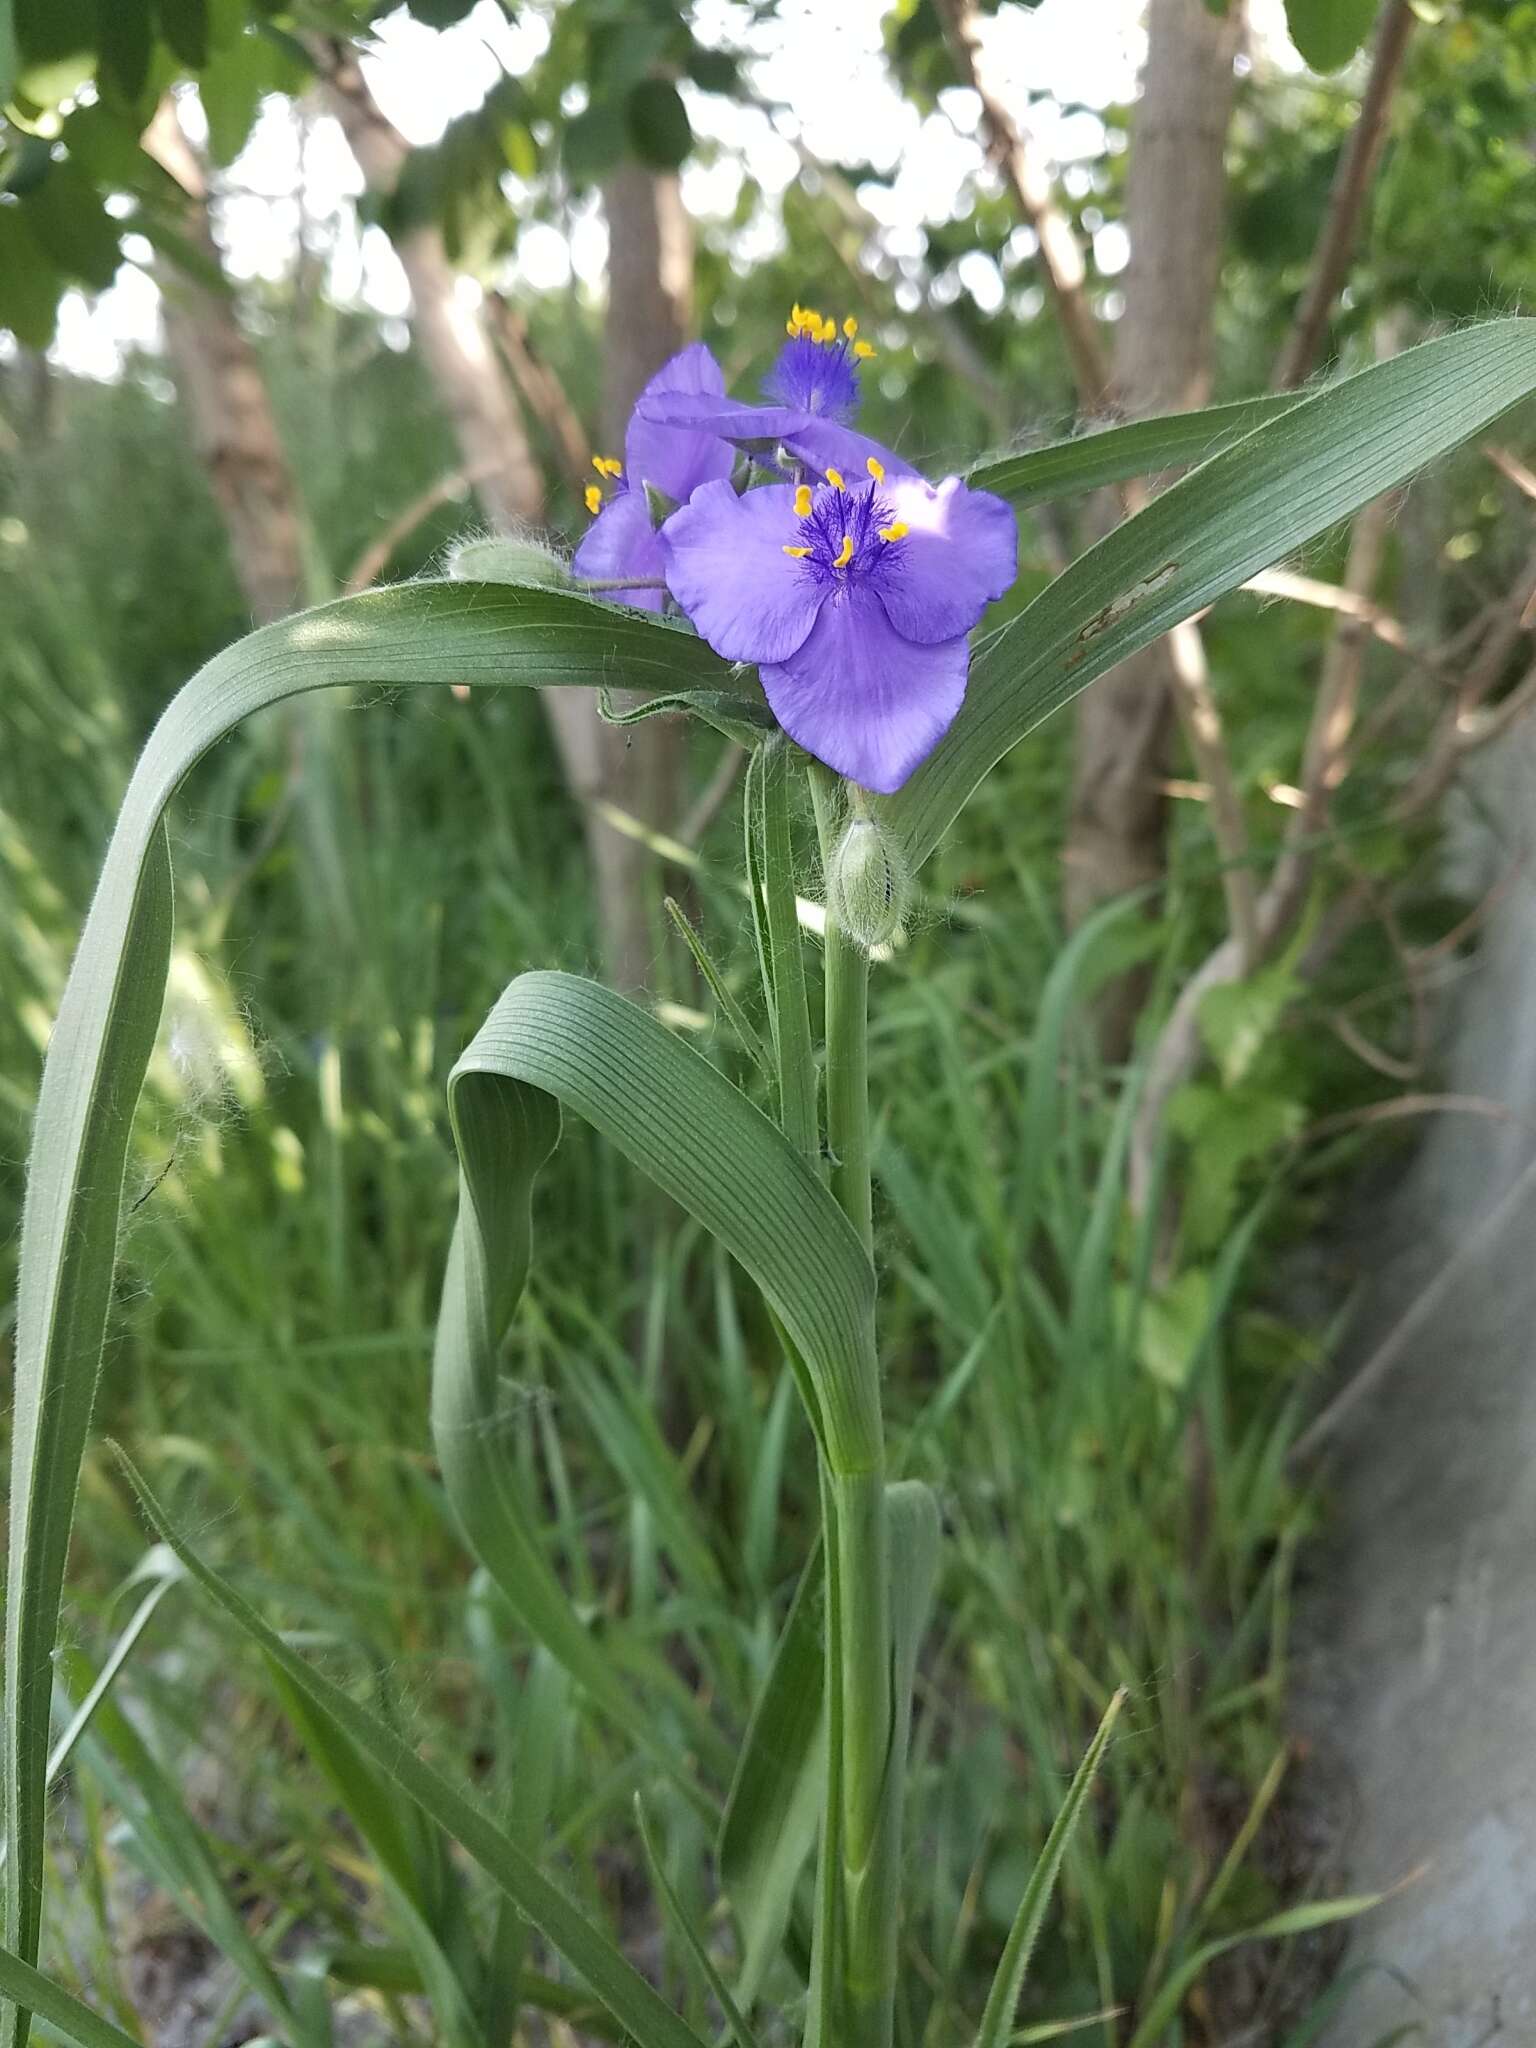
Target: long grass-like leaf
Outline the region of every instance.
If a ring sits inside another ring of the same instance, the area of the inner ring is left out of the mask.
[[[819,1540],[803,1573],[743,1742],[719,1837],[718,1856],[722,1882],[740,1928],[742,1953],[736,1988],[743,2004],[752,2007],[791,1920],[796,1885],[816,1838],[826,1772],[823,1715],[823,1655],[820,1629],[824,1571]]]
[[[783,1326],[798,1362],[810,1416],[836,1473],[859,1474],[879,1455],[878,1381],[870,1348],[874,1271],[857,1237],[811,1166],[728,1079],[647,1012],[595,983],[562,973],[534,971],[512,981],[450,1077],[450,1109],[461,1162],[461,1210],[445,1284],[434,1375],[433,1424],[450,1496],[489,1569],[516,1605],[519,1595],[490,1561],[499,1540],[485,1490],[498,1484],[487,1425],[494,1421],[497,1347],[524,1286],[531,1252],[531,1195],[534,1179],[557,1140],[561,1105],[579,1115],[710,1231],[752,1276]]]
[[[246,1601],[185,1543],[131,1462],[119,1452],[146,1515],[162,1539],[172,1547],[194,1580],[328,1721],[475,1860],[578,1973],[603,2005],[633,2036],[640,2048],[702,2048],[696,2035],[610,1943],[599,1933],[478,1805],[421,1760],[404,1736],[361,1706],[289,1646]]]
[[[1536,320],[1504,319],[1472,327],[1369,368],[1291,406],[1191,472],[1078,559],[978,651],[961,713],[943,744],[894,797],[875,800],[875,808],[896,832],[914,869],[927,857],[981,778],[1020,739],[1118,662],[1474,435],[1536,391]]]
[[[1302,402],[1303,394],[1293,392],[1258,397],[1194,411],[1154,417],[1097,429],[1036,448],[985,459],[966,474],[967,484],[1002,496],[1021,509],[1209,459],[1226,446]]]
[[[730,691],[731,673],[695,637],[648,617],[560,591],[451,583],[423,583],[349,598],[264,628],[215,658],[172,702],[146,746],[123,806],[57,1019],[36,1111],[22,1239],[17,1324],[5,1654],[5,1832],[11,1852],[4,1916],[4,1943],[23,1960],[36,1959],[40,1924],[51,1664],[78,1474],[89,1425],[111,1288],[130,1126],[159,1021],[171,940],[171,872],[161,813],[181,781],[204,753],[248,716],[283,700],[329,686],[608,684],[653,691]],[[8,2012],[0,2038],[20,2048],[27,2022]]]
[[[0,1997],[16,2010],[35,2014],[77,2048],[142,2048],[142,2044],[9,1951],[0,1949]]]
[[[1187,1993],[1217,1957],[1250,1940],[1289,1938],[1368,1913],[1381,1903],[1384,1894],[1369,1894],[1318,1901],[1282,1911],[1239,1933],[1204,1943],[1177,1968],[1151,2004],[1131,2040],[1130,2048],[1153,2048],[1171,2026]]]
[[[637,1793],[634,1803],[636,1817],[649,1870],[670,1922],[718,2002],[738,2048],[758,2048],[757,2040],[699,1933],[694,1927],[688,1911],[669,1876],[646,1817],[643,1801]]]
[[[1027,1884],[1008,1937],[975,2041],[975,2048],[1001,2048],[1010,2037],[1017,2005],[1033,1951],[1061,1866],[1125,1698],[1123,1690],[1115,1694],[1078,1769]]]

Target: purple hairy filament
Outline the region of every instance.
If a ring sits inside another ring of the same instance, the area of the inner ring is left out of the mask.
[[[900,571],[901,546],[909,528],[896,518],[893,507],[880,496],[881,478],[847,487],[838,471],[832,470],[824,487],[799,486],[795,495],[796,539],[783,548],[825,591],[870,580],[879,582]]]

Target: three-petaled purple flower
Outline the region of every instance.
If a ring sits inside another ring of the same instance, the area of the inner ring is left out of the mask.
[[[627,428],[623,462],[594,455],[593,466],[602,481],[587,487],[586,503],[595,520],[573,555],[573,567],[579,576],[594,580],[647,578],[656,588],[612,593],[617,601],[657,612],[663,607],[664,557],[645,486],[682,505],[702,483],[730,476],[734,460],[732,448],[712,431],[658,422],[645,412],[648,400],[722,398],[726,383],[720,366],[705,344],[693,344],[669,360],[645,387]],[[604,499],[610,481],[616,488]]]
[[[967,636],[987,605],[1008,590],[1017,572],[1015,515],[1002,500],[949,479],[935,489],[910,472],[893,475],[879,456],[868,456],[865,474],[848,481],[834,464],[818,484],[767,485],[738,496],[727,481],[706,481],[660,530],[668,587],[704,639],[727,660],[757,664],[767,699],[782,727],[805,749],[850,780],[883,795],[897,790],[942,739],[964,699],[969,653]]]
[[[780,453],[823,474],[831,467],[860,475],[871,456],[893,475],[916,474],[903,459],[848,425],[860,401],[858,365],[874,355],[873,347],[858,338],[857,320],[845,319],[841,330],[817,311],[795,305],[787,324],[789,336],[763,386],[769,404],[744,403],[718,392],[646,391],[638,402],[637,411],[655,426],[709,432],[752,452],[776,458]]]

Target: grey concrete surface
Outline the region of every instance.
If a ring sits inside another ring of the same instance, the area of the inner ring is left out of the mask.
[[[1405,1186],[1384,1207],[1379,1260],[1349,1347],[1357,1370],[1440,1275],[1430,1310],[1420,1313],[1388,1372],[1339,1432],[1330,1476],[1334,1520],[1309,1618],[1303,1718],[1343,1765],[1351,1809],[1341,1817],[1343,1861],[1354,1889],[1408,1883],[1355,1931],[1347,1966],[1369,1963],[1327,2038],[1327,2048],[1370,2048],[1410,2021],[1429,2048],[1536,2048],[1536,1165],[1536,722],[1529,720],[1486,759],[1450,841],[1458,891],[1472,901],[1498,890],[1475,964],[1444,994],[1444,1088],[1506,1105],[1505,1121],[1465,1114],[1437,1117]]]

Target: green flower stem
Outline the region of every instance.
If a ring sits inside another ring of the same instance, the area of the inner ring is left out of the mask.
[[[755,752],[748,774],[747,819],[749,869],[757,865],[763,901],[759,930],[776,1062],[781,1126],[789,1142],[815,1165],[820,1165],[817,1087],[794,879],[790,819],[790,757],[785,744],[765,744]]]
[[[867,1061],[868,956],[838,925],[828,907],[825,940],[826,1061],[827,1137],[832,1160],[832,1190],[858,1232],[867,1250],[872,1248],[872,1206]],[[824,866],[830,860],[839,828],[837,782],[817,763],[811,769],[811,785]]]
[[[826,1535],[839,1595],[829,1618],[829,1678],[835,1665],[841,1709],[833,1734],[841,1743],[838,1769],[829,1780],[840,1803],[836,1821],[842,1862],[840,2013],[826,2039],[842,2048],[887,2048],[892,2038],[894,1967],[887,1860],[898,1853],[898,1838],[887,1817],[892,1719],[890,1595],[884,1452],[878,1433],[872,1458],[860,1471],[832,1471],[825,1492],[834,1520]],[[827,1126],[834,1194],[868,1250],[872,1247],[872,1198],[869,1132],[867,1033],[868,959],[837,922],[828,908],[825,953]],[[830,854],[839,828],[839,793],[835,779],[817,764],[810,775],[824,863]],[[871,1317],[868,1358],[875,1371],[875,1334]]]

